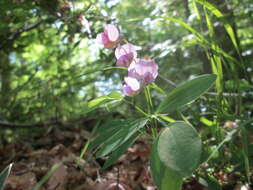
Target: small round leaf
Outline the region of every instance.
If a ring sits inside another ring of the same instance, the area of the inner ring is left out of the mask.
[[[158,155],[160,159],[166,167],[175,172],[182,177],[190,176],[198,166],[201,154],[201,140],[196,130],[191,126],[183,122],[176,122],[171,126],[162,131],[161,135],[159,136],[158,143]]]

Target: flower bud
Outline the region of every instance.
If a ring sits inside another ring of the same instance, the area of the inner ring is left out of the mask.
[[[140,89],[140,84],[137,79],[129,77],[125,77],[125,79],[124,79],[126,84],[124,85],[123,86],[123,93],[127,96],[132,96],[138,93]]]
[[[128,67],[137,56],[137,53],[133,44],[129,43],[126,44],[122,46],[118,46],[115,51],[115,55],[117,59],[116,65],[119,66],[124,67]]]
[[[147,85],[155,81],[155,80],[158,75],[158,66],[155,62],[154,60],[138,59],[137,58],[136,63],[132,63],[128,69],[128,76],[134,78],[135,78],[140,81],[142,85]]]

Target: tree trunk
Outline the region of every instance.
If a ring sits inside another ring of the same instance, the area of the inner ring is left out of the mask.
[[[0,91],[0,113],[4,118],[7,114],[7,107],[10,102],[11,83],[11,67],[7,53],[3,51],[0,51]]]

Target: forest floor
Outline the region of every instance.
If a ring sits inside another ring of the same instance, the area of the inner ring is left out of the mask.
[[[80,159],[80,153],[87,140],[88,132],[82,129],[68,129],[50,128],[42,135],[32,136],[26,135],[15,140],[14,143],[5,143],[0,146],[0,171],[10,163],[14,163],[12,171],[4,190],[29,190],[33,189],[36,183],[42,186],[36,186],[37,190],[156,190],[151,178],[148,163],[148,155],[151,148],[146,139],[139,139],[120,159],[115,165],[104,171],[99,167],[106,161],[103,159],[95,159],[91,153],[87,152]],[[208,190],[194,178],[190,178],[183,186],[183,190]],[[234,187],[230,190],[240,190],[240,187]],[[56,168],[53,172],[49,172],[53,166]]]

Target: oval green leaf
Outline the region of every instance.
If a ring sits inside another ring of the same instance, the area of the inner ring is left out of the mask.
[[[196,130],[191,126],[183,122],[176,122],[169,127],[162,131],[161,135],[160,135],[158,140],[157,149],[158,155],[162,163],[169,169],[177,174],[182,177],[190,176],[194,171],[198,167],[201,154],[201,140]]]
[[[161,161],[158,156],[157,146],[158,144],[158,137],[154,142],[151,151],[150,156],[150,160],[151,174],[155,184],[158,188],[160,190],[181,190],[182,181],[182,177],[178,176],[177,173],[174,172],[168,169]]]
[[[170,93],[167,96],[164,101],[162,101],[157,110],[156,113],[166,112],[170,112],[175,110],[186,104],[191,102],[198,98],[210,88],[214,82],[216,78],[216,75],[212,74],[206,74],[193,79],[181,85],[176,88]]]

